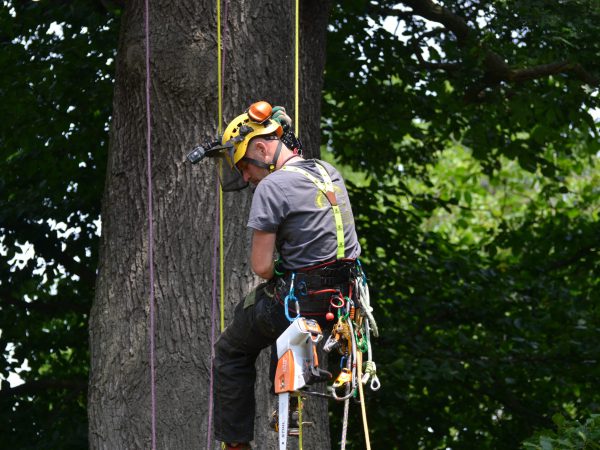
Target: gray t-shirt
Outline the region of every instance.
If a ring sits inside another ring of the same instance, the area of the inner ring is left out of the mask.
[[[252,202],[248,223],[248,227],[258,230],[276,233],[276,246],[285,269],[294,270],[315,265],[322,262],[335,260],[337,253],[337,241],[334,214],[330,204],[325,196],[310,179],[303,174],[291,171],[277,170],[266,177],[257,185]],[[344,182],[338,171],[326,162],[318,161],[328,172],[334,185],[334,189],[342,217],[345,241],[345,257],[354,259],[360,255],[360,245],[357,239],[353,214]],[[288,163],[306,171],[321,182],[322,178],[314,160],[301,160]]]

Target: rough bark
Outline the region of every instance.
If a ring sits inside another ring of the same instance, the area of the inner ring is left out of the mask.
[[[157,449],[198,449],[207,448],[209,395],[214,222],[217,214],[216,169],[210,161],[194,167],[185,162],[185,155],[195,145],[217,132],[217,93],[216,6],[213,1],[150,1],[150,18],[153,211],[156,324],[155,339]],[[102,215],[103,231],[96,295],[90,318],[91,372],[89,386],[90,449],[120,449],[151,448],[151,415],[149,353],[149,310],[148,221],[146,155],[144,1],[126,2],[119,45],[110,148]],[[293,110],[293,2],[262,2],[254,0],[233,2],[226,7],[228,30],[225,34],[224,121],[231,118],[252,102],[263,98]],[[329,2],[302,1],[301,131],[308,154],[318,154],[321,86],[325,47],[325,35]],[[247,192],[224,194],[224,231],[226,324],[233,306],[257,282],[248,265],[249,235],[245,226],[251,195]],[[275,434],[267,431],[267,422],[274,399],[267,395],[267,357],[261,355],[257,391],[256,449],[275,448]],[[307,414],[318,425],[304,436],[306,448],[329,448],[326,406],[317,400],[309,402]]]

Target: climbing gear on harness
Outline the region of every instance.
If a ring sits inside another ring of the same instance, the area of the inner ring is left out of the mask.
[[[300,316],[300,310],[299,303],[297,298],[294,294],[294,287],[295,273],[292,273],[291,282],[289,292],[286,296],[284,301],[285,313],[287,319],[292,322]],[[295,302],[296,312],[296,317],[294,318],[290,317],[289,312],[289,301]]]
[[[363,387],[367,386],[375,392],[381,386],[376,373],[376,367],[372,357],[371,340],[370,336],[372,331],[377,329],[373,317],[366,276],[359,261],[340,260],[299,271],[287,272],[276,280],[281,285],[276,290],[276,296],[285,297],[284,304],[288,320],[294,320],[277,341],[277,354],[279,359],[275,381],[275,389],[279,397],[279,410],[285,417],[278,416],[280,450],[285,450],[290,423],[289,404],[290,395],[301,395],[325,397],[344,402],[344,420],[342,430],[342,448],[345,448],[349,404],[350,398],[360,402],[365,433],[368,433]],[[328,353],[335,350],[342,356],[339,374],[335,378],[317,366],[316,343],[322,340],[322,334],[316,339],[308,338],[299,331],[298,324],[306,320],[301,314],[306,314],[304,306],[311,295],[329,303],[331,318],[337,315],[337,320],[325,342],[323,350]],[[327,393],[315,392],[308,389],[310,383],[324,379],[334,379],[332,385],[328,387]],[[299,372],[300,381],[295,385],[289,382],[282,388],[284,370],[288,372],[287,378],[295,377]],[[291,300],[295,303],[297,317],[292,318],[287,311]],[[370,449],[369,437],[366,435],[367,448]],[[298,361],[305,361],[299,368]],[[363,354],[367,355],[363,364]],[[290,368],[295,372],[290,376]],[[281,430],[287,425],[286,431]]]
[[[315,160],[316,165],[322,177],[322,181],[319,180],[307,171],[296,166],[283,166],[281,170],[289,171],[299,173],[303,175],[313,182],[328,200],[331,206],[334,216],[336,232],[337,248],[337,259],[343,259],[345,256],[345,249],[344,230],[341,212],[338,205],[332,180],[327,171],[322,165]]]
[[[354,260],[343,260],[339,261],[333,261],[313,267],[296,271],[280,271],[275,279],[276,293],[276,298],[284,307],[286,318],[291,321],[300,314],[304,316],[319,316],[331,321],[335,318],[332,311],[336,311],[343,307],[345,303],[344,295],[349,294],[350,282],[354,277],[353,273],[355,265]]]
[[[376,366],[375,362],[371,361],[367,361],[365,364],[365,369],[364,374],[361,379],[361,383],[365,386],[368,382],[369,378],[371,378],[371,382],[370,386],[371,390],[376,391],[381,387],[380,383],[378,378],[376,374]]]

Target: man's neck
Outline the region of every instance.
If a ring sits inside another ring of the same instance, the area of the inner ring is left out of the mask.
[[[293,161],[296,161],[297,157],[300,160],[301,156],[296,154],[291,151],[286,149],[286,150],[282,151],[276,166],[276,170],[280,169],[282,167],[286,164]]]

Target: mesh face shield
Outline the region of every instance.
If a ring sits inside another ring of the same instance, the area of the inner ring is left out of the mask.
[[[216,150],[213,156],[217,159],[219,167],[219,179],[223,192],[239,191],[247,187],[248,183],[243,178],[241,173],[233,161],[235,149],[233,145],[228,143],[227,144],[213,150]]]

